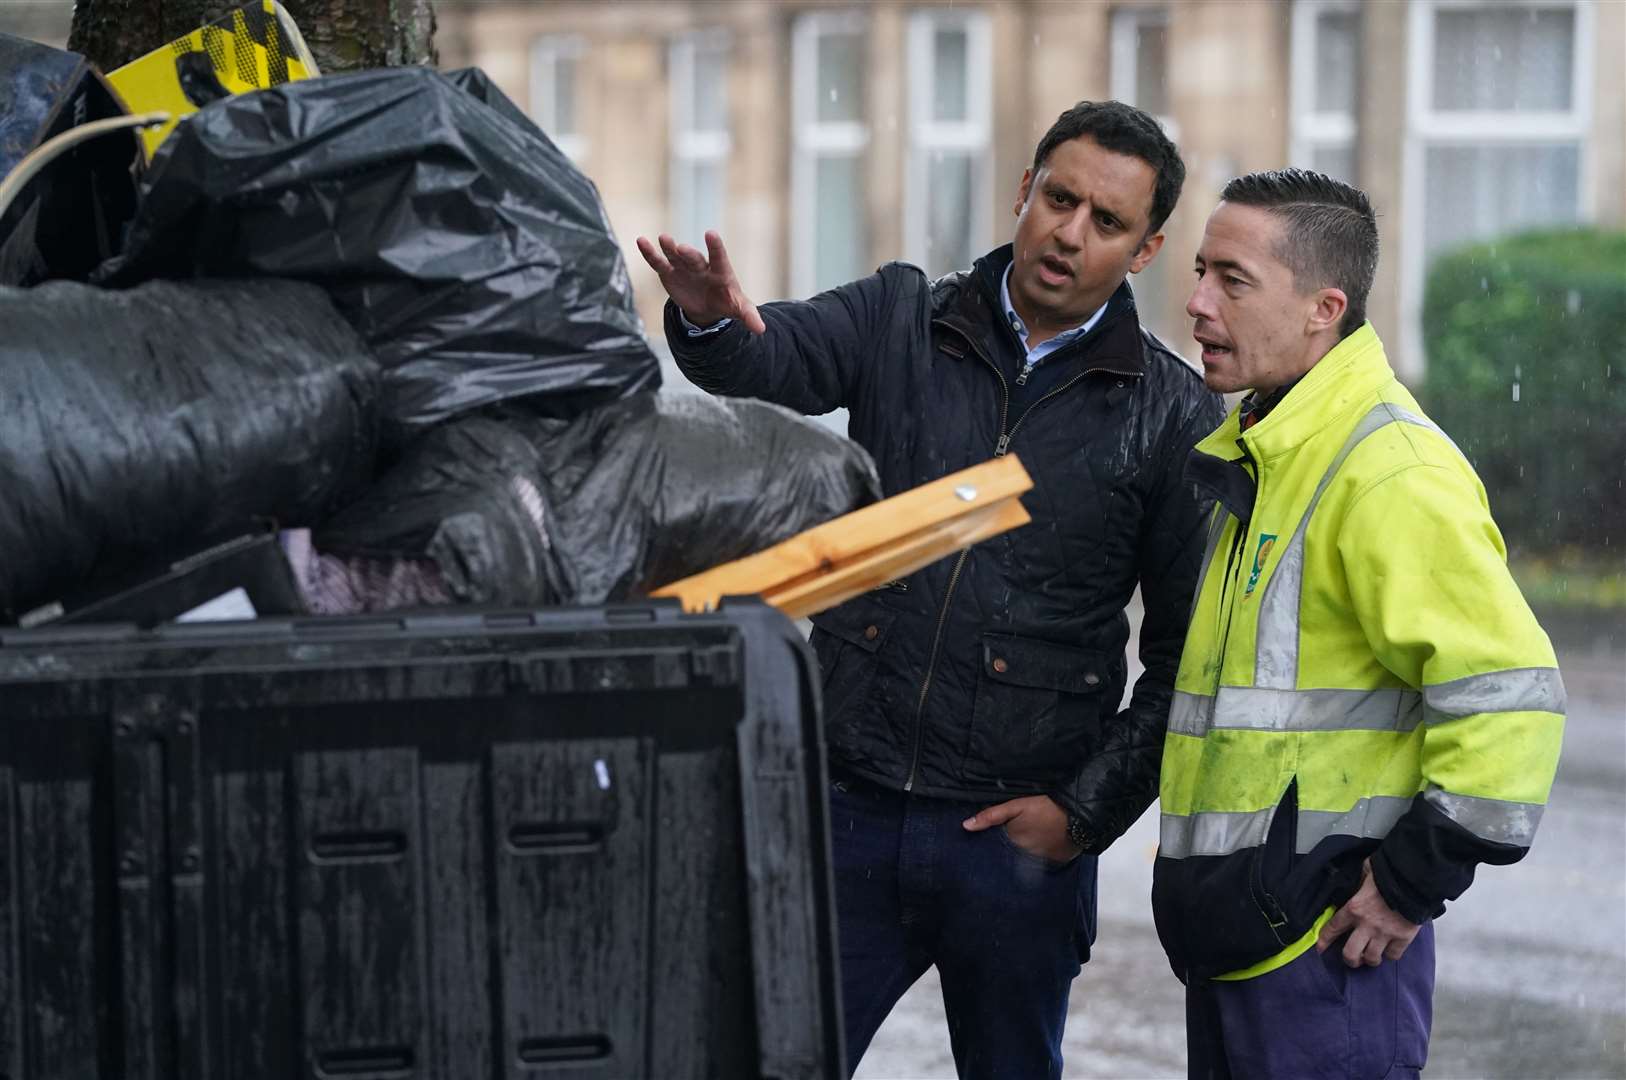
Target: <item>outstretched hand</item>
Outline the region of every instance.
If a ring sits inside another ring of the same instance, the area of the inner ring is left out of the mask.
[[[1368,860],[1363,862],[1362,881],[1356,893],[1336,911],[1320,932],[1316,944],[1317,952],[1324,952],[1347,932],[1349,936],[1342,950],[1344,962],[1348,967],[1377,966],[1385,959],[1397,962],[1420,931],[1420,925],[1409,921],[1390,908],[1378,889]]]
[[[707,252],[679,243],[670,235],[660,234],[657,245],[644,236],[637,237],[637,245],[646,262],[654,269],[667,293],[690,323],[706,328],[725,318],[741,321],[752,333],[761,334],[767,329],[754,303],[743,293],[719,234],[713,230],[705,233]]]

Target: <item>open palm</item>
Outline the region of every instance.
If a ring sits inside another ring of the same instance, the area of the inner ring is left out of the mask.
[[[660,234],[657,245],[644,236],[637,237],[637,245],[646,262],[654,269],[670,298],[690,322],[706,328],[725,318],[738,320],[754,333],[761,334],[767,329],[756,307],[743,292],[719,234],[709,230],[705,235],[707,252],[679,243],[670,235]]]

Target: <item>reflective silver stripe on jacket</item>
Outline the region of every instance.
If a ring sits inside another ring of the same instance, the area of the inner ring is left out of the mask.
[[[1249,812],[1205,812],[1188,815],[1163,814],[1160,823],[1159,856],[1184,859],[1189,856],[1224,855],[1264,844],[1275,807]]]
[[[1264,845],[1276,807],[1246,812],[1201,812],[1189,815],[1163,815],[1160,824],[1159,857],[1222,856]],[[1344,812],[1298,810],[1295,851],[1302,855],[1330,836],[1341,835],[1371,839],[1383,839],[1414,802],[1410,797],[1374,796],[1360,799],[1353,807]]]
[[[1537,711],[1563,714],[1566,709],[1566,695],[1559,670],[1547,667],[1533,667],[1478,674],[1426,687],[1424,694],[1431,724],[1483,713]]]
[[[1320,499],[1349,455],[1364,439],[1392,423],[1401,422],[1440,431],[1431,422],[1391,403],[1380,402],[1361,419],[1323,475],[1265,589],[1259,608],[1254,686],[1292,690],[1297,684],[1305,534]]]
[[[1295,851],[1301,854],[1308,852],[1324,839],[1334,835],[1344,835],[1372,839],[1383,839],[1414,802],[1413,797],[1371,796],[1360,799],[1350,810],[1342,812],[1299,810]]]
[[[1459,795],[1431,786],[1424,794],[1424,798],[1457,824],[1481,840],[1496,843],[1524,847],[1530,847],[1544,809],[1541,805]]]
[[[1251,687],[1222,687],[1216,697],[1176,691],[1172,700],[1168,731],[1200,738],[1213,729],[1288,731],[1372,730],[1408,732],[1416,728],[1424,716],[1422,695],[1410,690],[1317,689],[1296,691]]]
[[[1263,845],[1277,807],[1245,812],[1201,812],[1189,815],[1163,814],[1160,821],[1160,857],[1221,856]],[[1480,840],[1525,848],[1531,845],[1544,809],[1542,805],[1457,795],[1431,785],[1422,797],[1457,824]],[[1412,797],[1372,796],[1360,799],[1346,812],[1298,809],[1295,851],[1303,855],[1333,835],[1382,840],[1415,802]]]

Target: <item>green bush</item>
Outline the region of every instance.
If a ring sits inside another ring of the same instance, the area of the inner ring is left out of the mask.
[[[1427,349],[1427,372],[1421,395],[1428,413],[1451,435],[1477,469],[1489,493],[1492,511],[1514,553],[1538,553],[1578,547],[1610,560],[1626,547],[1626,233],[1571,230],[1525,234],[1475,246],[1439,258],[1429,271],[1422,321]]]

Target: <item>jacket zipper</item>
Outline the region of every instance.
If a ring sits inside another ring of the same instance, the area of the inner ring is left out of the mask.
[[[933,678],[950,604],[971,549],[962,550],[953,570],[941,607],[926,671],[918,698],[913,724],[912,752],[909,770],[903,790],[908,792],[912,790],[918,772],[923,728],[923,713]],[[1000,433],[994,453],[995,458],[1007,454],[1011,440],[1033,411],[1087,376],[1089,371],[1081,373],[1065,384],[1047,394],[1027,409],[1007,433],[1006,426],[1009,419],[1010,386],[1000,369],[971,342],[966,339],[972,353],[993,371],[1000,382],[1002,390]],[[1024,373],[1018,383],[1026,379]]]
[[[1237,555],[1245,553],[1246,541],[1252,530],[1252,520],[1246,527],[1238,521],[1238,529],[1227,559],[1226,575],[1223,580],[1219,609],[1216,613],[1216,629],[1220,630],[1219,651],[1215,679],[1215,697],[1216,703],[1219,688],[1223,680],[1224,658],[1228,648],[1230,631],[1234,612],[1234,602],[1228,602],[1240,571],[1242,562]],[[1238,438],[1237,443],[1252,470],[1255,482],[1254,506],[1258,507],[1261,477],[1259,469],[1246,445]]]

